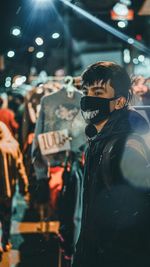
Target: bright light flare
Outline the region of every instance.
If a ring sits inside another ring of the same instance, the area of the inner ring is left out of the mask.
[[[145,58],[144,55],[139,55],[138,58],[139,62],[144,62]]]
[[[130,53],[129,49],[125,49],[123,52],[123,58],[125,63],[128,64],[130,63],[131,59]]]
[[[127,27],[126,26],[126,22],[124,21],[119,21],[118,23],[118,27],[123,28]]]
[[[42,38],[41,37],[37,37],[35,40],[36,44],[39,46],[43,45],[44,42]]]
[[[137,58],[133,58],[133,62],[136,66],[139,62]]]
[[[9,58],[13,58],[15,56],[15,52],[13,51],[8,51],[7,55]]]
[[[14,27],[11,32],[11,34],[17,37],[21,35],[21,29],[18,27]]]
[[[128,41],[129,44],[133,44],[134,43],[134,39],[133,38],[129,38]]]
[[[40,51],[36,53],[36,57],[39,59],[43,58],[44,56],[44,52]]]
[[[34,2],[36,2],[42,5],[43,4],[50,2],[50,0],[34,0]]]
[[[52,0],[32,0],[33,4],[37,5],[36,6],[36,8],[47,8]]]
[[[56,32],[52,34],[52,38],[54,39],[58,39],[60,36],[60,34]]]
[[[128,7],[125,5],[121,3],[116,3],[114,7],[113,8],[114,12],[118,15],[122,16],[126,16],[128,13]]]
[[[11,86],[11,82],[10,81],[6,81],[5,83],[5,87],[7,87],[7,88]]]
[[[6,76],[6,81],[11,81],[11,77],[9,75],[7,78]]]

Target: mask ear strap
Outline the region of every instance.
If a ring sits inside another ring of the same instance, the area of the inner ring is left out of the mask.
[[[126,107],[132,98],[132,93],[131,89],[128,93],[127,100],[126,101],[126,105],[125,105]]]
[[[122,96],[115,96],[117,97],[113,97],[109,99],[110,101],[115,100],[121,97]]]

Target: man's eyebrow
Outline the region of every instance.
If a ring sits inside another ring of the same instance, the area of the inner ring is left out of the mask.
[[[95,91],[96,90],[101,90],[105,92],[107,91],[106,87],[103,85],[99,85],[101,86],[94,86],[90,89],[93,90]],[[89,87],[89,86],[84,85],[82,89],[83,90],[84,90],[88,91]]]
[[[94,86],[90,89],[95,90],[99,89],[102,90],[106,92],[106,87],[102,85],[100,86]]]

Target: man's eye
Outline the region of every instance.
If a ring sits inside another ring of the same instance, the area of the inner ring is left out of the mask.
[[[102,91],[95,91],[95,95],[98,96],[103,94]]]

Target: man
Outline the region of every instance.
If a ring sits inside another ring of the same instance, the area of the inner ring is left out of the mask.
[[[120,66],[111,62],[99,62],[90,66],[82,75],[82,89],[84,95],[81,100],[81,108],[83,116],[87,123],[86,132],[88,136],[89,144],[86,155],[85,163],[84,186],[82,223],[80,234],[75,253],[73,263],[73,267],[144,267],[149,266],[150,262],[150,177],[149,152],[141,135],[150,130],[144,118],[133,110],[129,109],[128,104],[131,95],[130,91],[131,85],[130,79],[126,71]]]

